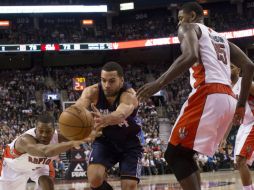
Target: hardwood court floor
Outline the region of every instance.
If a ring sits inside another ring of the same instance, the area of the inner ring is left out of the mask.
[[[242,188],[240,178],[238,171],[217,171],[219,172],[201,173],[202,185],[202,190],[241,190]],[[179,190],[181,189],[179,185],[173,175],[156,175],[158,176],[142,177],[139,187],[139,190]],[[74,181],[58,180],[55,186],[55,190],[89,190],[89,184],[85,181]],[[120,183],[118,179],[108,179],[109,183],[114,187],[114,190],[121,190]],[[33,184],[28,184],[27,190],[33,190]],[[254,176],[254,172],[252,172],[253,178]]]

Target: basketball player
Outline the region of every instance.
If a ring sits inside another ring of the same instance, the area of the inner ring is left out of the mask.
[[[252,83],[250,90],[250,94],[248,99],[248,103],[246,105],[245,117],[244,118],[243,123],[240,127],[237,134],[236,139],[234,155],[235,155],[235,162],[240,174],[242,183],[243,185],[243,190],[254,190],[254,186],[252,184],[252,180],[250,172],[248,165],[251,166],[254,160],[254,153],[253,155],[254,147],[254,109],[253,104],[254,106],[254,83]],[[232,82],[233,90],[236,95],[239,95],[241,87],[241,83],[242,79],[243,78],[239,77],[240,69],[233,65],[231,65],[231,78]]]
[[[156,80],[145,85],[138,90],[137,95],[140,100],[146,99],[164,87],[183,72],[190,70],[190,82],[193,89],[188,99],[183,106],[179,116],[173,128],[165,154],[165,158],[179,182],[184,190],[201,190],[200,177],[196,163],[193,159],[194,152],[199,152],[206,155],[212,156],[217,148],[232,120],[236,123],[241,123],[244,116],[246,102],[253,77],[254,65],[250,59],[235,45],[227,41],[227,39],[204,25],[203,8],[197,3],[191,2],[183,5],[179,12],[178,16],[179,20],[178,37],[180,41],[182,54],[178,57],[166,72]],[[243,73],[240,96],[237,103],[231,88],[230,71],[230,61],[240,67]]]
[[[100,83],[87,87],[83,92],[76,104],[88,108],[92,105],[93,112],[96,130],[102,130],[102,136],[95,139],[92,145],[92,150],[89,160],[89,164],[87,173],[91,188],[94,190],[112,190],[113,188],[105,180],[107,170],[119,162],[119,166],[121,177],[121,186],[123,190],[136,190],[140,175],[141,169],[141,159],[143,150],[138,137],[137,136],[141,129],[139,124],[137,123],[136,116],[138,105],[138,101],[135,95],[135,91],[127,85],[124,81],[123,69],[117,62],[108,62],[102,67],[101,74],[101,79]]]
[[[40,188],[43,190],[54,190],[54,185],[52,180],[49,176],[49,165],[54,157],[59,155],[59,154],[79,145],[85,143],[83,142],[87,140],[60,142],[65,140],[62,136],[57,134],[57,132],[54,127],[54,121],[52,117],[46,114],[38,116],[36,127],[29,130],[20,136],[16,138],[13,142],[7,145],[4,151],[2,162],[2,169],[0,175],[0,190],[26,190],[26,185],[29,178],[36,182],[36,187]]]

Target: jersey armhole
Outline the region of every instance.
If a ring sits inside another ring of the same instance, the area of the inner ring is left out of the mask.
[[[196,23],[197,28],[195,27],[194,29],[197,35],[198,39],[199,41],[202,36],[202,31],[201,27],[197,24]],[[198,30],[198,31],[197,32],[197,30]]]

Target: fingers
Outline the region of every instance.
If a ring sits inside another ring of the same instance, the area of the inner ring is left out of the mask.
[[[100,131],[96,133],[96,137],[100,137],[102,135],[102,131]]]
[[[93,130],[88,137],[83,140],[85,142],[93,142],[96,138],[101,136],[102,135],[102,131],[98,131],[98,129],[94,130]]]
[[[96,117],[100,117],[102,115],[100,113],[96,112],[92,112],[94,111],[91,112],[92,116],[96,118]]]
[[[245,108],[243,107],[237,107],[233,118],[233,124],[236,125],[241,125],[242,124],[245,113]]]
[[[92,112],[97,112],[98,113],[99,112],[100,113],[98,109],[96,107],[94,103],[92,103],[91,106],[92,110],[94,111]]]

